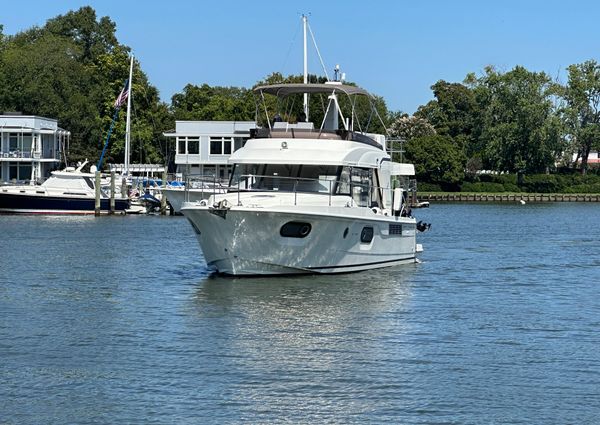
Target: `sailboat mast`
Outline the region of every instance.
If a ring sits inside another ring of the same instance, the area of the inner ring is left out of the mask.
[[[130,154],[130,149],[131,117],[131,98],[132,78],[132,74],[134,57],[132,53],[131,58],[129,76],[128,90],[127,101],[127,111],[126,126],[125,143],[124,174],[129,176]]]
[[[304,85],[308,83],[308,76],[307,53],[307,16],[303,14],[302,16],[303,24],[303,42],[304,46],[303,51],[303,62],[304,66],[303,75],[304,76],[303,81]],[[304,98],[303,109],[306,123],[308,121],[309,112],[308,103],[308,94],[304,92]]]

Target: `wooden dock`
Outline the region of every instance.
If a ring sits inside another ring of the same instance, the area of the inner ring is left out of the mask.
[[[433,193],[419,192],[418,197],[419,201],[436,202],[518,202],[523,201],[528,203],[531,202],[600,202],[600,194],[507,194],[466,193]]]

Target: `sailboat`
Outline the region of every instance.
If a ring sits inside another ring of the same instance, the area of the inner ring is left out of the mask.
[[[133,188],[133,180],[130,171],[131,141],[131,118],[132,84],[134,57],[132,53],[130,60],[129,75],[122,90],[114,103],[115,111],[107,137],[99,160],[97,166],[99,170],[102,168],[103,161],[118,114],[121,107],[125,102],[127,106],[126,113],[125,147],[124,158],[124,164],[120,178],[120,192],[122,197],[129,197],[130,201],[130,206],[126,212],[132,214],[146,213],[160,206],[160,194],[156,193],[150,193],[148,189],[144,191],[139,191]]]

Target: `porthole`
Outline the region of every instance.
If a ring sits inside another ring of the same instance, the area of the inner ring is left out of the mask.
[[[311,223],[301,222],[288,222],[282,226],[280,230],[280,234],[282,237],[286,237],[303,238],[309,235],[312,229]]]
[[[364,243],[369,243],[372,241],[374,233],[373,231],[373,227],[369,226],[367,226],[362,229],[361,236],[361,242]]]

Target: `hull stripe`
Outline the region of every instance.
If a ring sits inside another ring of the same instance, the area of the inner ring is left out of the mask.
[[[409,260],[416,257],[405,257],[403,258],[374,262],[354,264],[342,265],[331,266],[311,267],[306,267],[306,269],[312,270],[331,269],[352,268],[357,267],[361,267],[375,265],[390,263]]]

